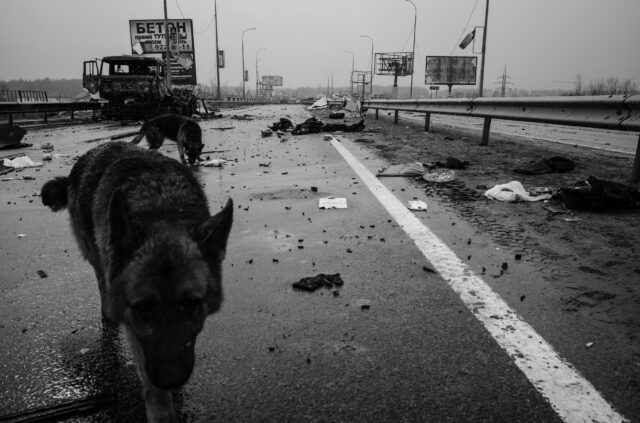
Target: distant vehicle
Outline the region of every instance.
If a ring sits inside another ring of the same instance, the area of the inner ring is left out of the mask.
[[[147,118],[164,113],[175,113],[190,116],[197,111],[197,97],[195,93],[197,86],[181,86],[168,90],[165,78],[165,65],[163,60],[154,57],[130,55],[108,56],[100,60],[85,61],[83,68],[83,86],[92,94],[97,94],[103,99],[108,101],[103,108],[103,114],[108,118],[131,118],[136,119]]]
[[[389,99],[389,96],[387,94],[381,93],[376,93],[371,96],[371,99]]]

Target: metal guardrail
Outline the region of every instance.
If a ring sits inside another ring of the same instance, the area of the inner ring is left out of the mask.
[[[46,91],[24,90],[0,90],[0,102],[48,102],[48,96]]]
[[[425,131],[429,130],[431,113],[484,118],[482,145],[488,145],[491,121],[495,119],[564,125],[624,131],[640,132],[640,95],[626,96],[551,97],[489,98],[470,98],[415,100],[365,100],[363,105],[376,111],[374,118],[378,119],[378,110],[394,110],[394,123],[398,122],[398,111],[425,113]],[[632,175],[633,182],[640,181],[640,137],[639,137]]]
[[[13,123],[13,115],[17,114],[36,113],[42,113],[44,116],[44,121],[47,122],[47,115],[50,113],[64,112],[65,111],[71,112],[71,118],[73,119],[73,113],[76,111],[93,111],[100,110],[103,104],[99,102],[90,102],[84,101],[82,102],[68,102],[24,103],[0,103],[0,115],[9,115],[9,123]]]

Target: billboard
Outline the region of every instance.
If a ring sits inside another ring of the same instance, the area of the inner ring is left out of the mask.
[[[169,32],[169,44],[171,55],[170,59],[171,65],[171,76],[173,84],[180,85],[197,85],[192,19],[169,19],[167,25]],[[166,54],[166,39],[165,24],[163,19],[154,19],[150,20],[130,20],[129,24],[132,53],[141,55],[150,54],[160,55],[164,58]]]
[[[413,73],[413,53],[409,52],[403,52],[399,53],[375,53],[375,74],[380,75],[390,75],[405,76]]]
[[[283,80],[282,76],[274,76],[264,75],[266,76],[262,76],[262,82],[264,85],[273,86],[282,86],[283,84]]]
[[[164,19],[158,19],[154,20],[129,20],[131,44],[134,54],[149,54],[154,53],[159,54],[166,51],[165,38]],[[173,54],[184,52],[194,52],[192,19],[168,19],[168,25],[170,36],[170,48]]]
[[[477,56],[426,56],[425,84],[430,85],[476,85],[477,61]]]

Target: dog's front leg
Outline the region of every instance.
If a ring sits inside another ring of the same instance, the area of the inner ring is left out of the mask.
[[[186,165],[187,163],[184,156],[184,150],[183,135],[179,132],[177,139],[177,146],[181,162]]]
[[[145,358],[141,348],[133,332],[125,324],[125,331],[129,345],[133,354],[137,369],[137,372],[143,386],[143,390],[147,419],[148,423],[175,423],[176,417],[173,401],[172,394],[170,390],[161,389],[155,386],[149,379],[145,369]]]

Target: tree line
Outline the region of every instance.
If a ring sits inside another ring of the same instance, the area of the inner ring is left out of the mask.
[[[581,74],[577,74],[574,83],[574,89],[572,95],[580,96],[587,95],[631,95],[639,93],[638,84],[632,79],[622,79],[615,77],[601,78],[593,80],[588,83],[585,82]]]

